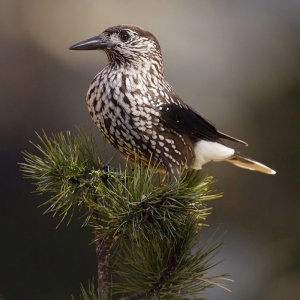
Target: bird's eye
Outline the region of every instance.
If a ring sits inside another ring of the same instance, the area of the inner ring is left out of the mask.
[[[129,33],[126,31],[121,31],[119,34],[120,39],[124,42],[128,41],[130,37]]]

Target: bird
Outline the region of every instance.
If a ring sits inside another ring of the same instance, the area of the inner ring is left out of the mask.
[[[75,50],[103,50],[107,55],[108,63],[93,79],[88,90],[86,99],[88,110],[94,122],[108,141],[126,157],[130,159],[135,159],[137,155],[143,162],[157,165],[159,169],[176,178],[180,177],[183,171],[193,169],[199,170],[207,163],[211,161],[225,161],[242,168],[268,174],[276,174],[273,169],[242,154],[233,148],[225,145],[224,140],[227,140],[248,146],[246,142],[219,131],[216,126],[187,104],[179,97],[172,86],[165,78],[161,47],[157,39],[152,33],[134,25],[118,25],[107,28],[102,33],[74,44],[68,49]]]

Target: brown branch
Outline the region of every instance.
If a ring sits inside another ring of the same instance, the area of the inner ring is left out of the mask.
[[[102,299],[108,299],[109,297],[109,290],[108,286],[109,278],[109,258],[111,253],[111,249],[113,245],[115,238],[111,234],[100,239],[96,242],[96,253],[98,264],[97,263],[98,285],[98,294],[99,300]]]
[[[98,300],[109,300],[109,289],[108,285],[109,279],[109,258],[111,254],[111,249],[117,236],[110,234],[96,240],[96,252],[97,260],[98,290],[97,288],[98,294]],[[104,172],[104,174],[100,176],[102,181],[106,186],[108,177],[107,173]],[[101,170],[105,171],[107,167],[102,166]],[[101,199],[97,199],[98,204]],[[96,218],[99,219],[99,215],[97,215]],[[97,233],[95,233],[96,237],[97,239]]]
[[[155,290],[156,289],[152,288],[147,291],[138,292],[129,296],[127,296],[123,298],[119,299],[122,300],[137,300],[142,299],[146,297],[149,297],[154,295]]]

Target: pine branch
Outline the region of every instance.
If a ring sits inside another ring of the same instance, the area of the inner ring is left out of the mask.
[[[149,240],[132,241],[123,245],[118,258],[123,263],[116,263],[114,270],[115,279],[113,285],[113,290],[115,294],[128,294],[123,298],[138,297],[141,299],[147,295],[157,296],[161,299],[191,299],[192,296],[203,292],[208,288],[214,286],[224,287],[223,283],[217,283],[216,278],[221,280],[225,275],[208,275],[207,271],[215,265],[211,261],[220,245],[214,245],[208,244],[204,247],[195,249],[194,238],[198,231],[198,227],[194,220],[186,219],[185,227],[180,230],[181,235],[168,242],[159,238],[154,236]]]
[[[108,285],[109,279],[109,258],[111,254],[111,249],[115,240],[116,239],[112,236],[108,236],[96,241],[96,253],[98,264],[97,268],[98,278],[98,294],[101,295],[104,299],[109,297],[109,289]]]
[[[89,198],[93,188],[90,183],[92,179],[91,173],[93,170],[101,168],[101,164],[96,154],[95,143],[91,137],[82,133],[77,136],[73,137],[69,131],[63,133],[53,134],[49,137],[44,133],[41,135],[37,134],[39,144],[33,144],[38,152],[38,154],[33,154],[28,152],[24,152],[24,156],[25,162],[20,164],[21,170],[26,178],[33,180],[37,193],[42,194],[50,193],[53,196],[43,204],[47,206],[46,213],[52,213],[60,216],[62,221],[67,217],[71,218],[76,207],[82,207],[88,197]]]
[[[83,224],[92,227],[95,233],[96,254],[98,262],[97,272],[98,292],[82,289],[82,296],[85,300],[89,299],[108,300],[111,294],[126,299],[140,299],[155,296],[161,299],[189,299],[213,286],[225,287],[217,279],[222,280],[224,276],[211,276],[207,271],[215,265],[211,261],[219,246],[209,245],[197,248],[194,242],[212,210],[206,204],[222,195],[214,193],[211,187],[213,179],[199,171],[188,172],[177,182],[165,181],[161,182],[157,169],[142,165],[137,159],[134,165],[128,164],[118,170],[113,170],[101,161],[98,157],[94,141],[90,136],[80,133],[76,137],[67,132],[48,136],[44,133],[38,136],[39,143],[35,146],[39,154],[24,152],[25,162],[21,164],[21,169],[26,178],[32,179],[39,194],[51,194],[50,199],[45,201],[46,212],[60,216],[61,220],[70,220],[77,209],[84,211]]]
[[[156,295],[154,294],[159,293],[162,288],[168,281],[171,277],[177,266],[177,262],[176,262],[175,258],[171,258],[167,267],[162,276],[157,283],[154,284],[151,288],[146,291],[135,293],[131,295],[124,298],[121,298],[121,300],[135,300],[142,299],[146,297],[150,297]]]

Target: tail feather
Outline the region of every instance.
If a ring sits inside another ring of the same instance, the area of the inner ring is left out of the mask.
[[[275,173],[277,172],[263,164],[256,161],[250,158],[243,156],[239,154],[235,154],[226,160],[229,162],[239,167],[250,170],[257,171],[263,173],[272,175],[277,174]]]
[[[248,143],[244,142],[244,141],[231,136],[222,132],[218,131],[218,133],[220,137],[221,138],[229,140],[242,144],[246,146],[248,146]]]

